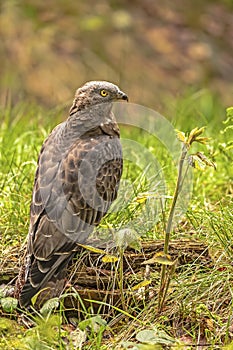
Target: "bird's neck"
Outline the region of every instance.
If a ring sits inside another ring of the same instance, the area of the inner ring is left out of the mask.
[[[66,128],[68,132],[70,131],[75,134],[75,137],[81,137],[85,134],[92,132],[96,129],[103,125],[108,124],[115,124],[116,122],[114,115],[111,111],[112,107],[112,103],[103,103],[92,106],[88,108],[84,108],[76,113],[72,113],[69,117],[66,122]]]
[[[56,141],[59,149],[66,149],[73,144],[76,140],[80,138],[93,137],[105,134],[109,135],[113,137],[119,137],[119,130],[114,115],[111,111],[112,105],[105,103],[107,104],[96,105],[89,108],[80,110],[76,113],[71,114],[68,118],[66,122],[61,124],[60,131],[57,135],[57,139]]]

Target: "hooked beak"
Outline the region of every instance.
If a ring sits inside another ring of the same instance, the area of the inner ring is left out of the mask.
[[[119,99],[124,100],[128,102],[128,97],[124,92],[120,91],[117,93],[117,99]]]

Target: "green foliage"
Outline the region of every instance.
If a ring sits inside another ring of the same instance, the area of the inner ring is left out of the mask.
[[[137,333],[136,338],[139,342],[144,343],[157,345],[155,344],[158,344],[170,346],[175,344],[176,343],[175,339],[174,339],[167,334],[162,330],[156,329],[152,329],[154,330],[143,330]]]
[[[18,304],[18,300],[14,298],[10,297],[4,297],[6,298],[1,298],[0,301],[1,306],[3,310],[4,311],[8,313],[12,313],[17,308]]]
[[[1,317],[0,320],[0,348],[8,350],[12,349],[23,350],[28,349],[26,345],[23,340],[25,330],[21,327],[20,327],[16,321],[7,318]]]
[[[51,299],[50,299],[44,303],[44,304],[40,310],[41,315],[44,317],[46,316],[47,317],[51,315],[51,313],[59,307],[59,298],[53,298]]]
[[[78,326],[80,330],[85,331],[88,336],[90,343],[92,347],[97,349],[100,348],[104,331],[105,331],[107,324],[107,323],[101,316],[97,315],[98,316],[90,317],[80,322]]]
[[[223,122],[223,123],[225,127],[220,131],[223,136],[225,140],[226,141],[218,144],[219,152],[223,154],[228,162],[233,160],[233,114],[233,107],[229,107],[226,111],[227,118]]]
[[[34,325],[28,330],[23,322],[13,320],[18,316],[15,300],[1,294],[0,317],[0,349],[74,349],[80,346],[84,349],[108,349],[106,333],[115,338],[113,343],[119,344],[124,338],[124,348],[150,349],[151,344],[140,344],[134,340],[141,331],[150,331],[159,328],[176,340],[174,348],[179,348],[180,332],[184,335],[186,343],[196,344],[202,335],[208,344],[226,345],[232,341],[231,322],[233,313],[232,298],[232,234],[231,229],[233,224],[232,149],[232,107],[227,110],[227,117],[225,121],[220,107],[215,111],[215,101],[211,94],[206,99],[202,93],[202,102],[195,104],[203,118],[201,123],[188,119],[188,115],[194,115],[190,101],[197,101],[197,96],[177,103],[177,112],[183,108],[184,114],[175,120],[175,127],[184,131],[179,135],[182,142],[191,143],[190,130],[198,124],[197,133],[202,123],[207,126],[205,132],[210,139],[208,145],[197,144],[197,141],[207,142],[193,131],[192,155],[198,157],[207,167],[203,173],[194,168],[194,181],[193,194],[187,214],[171,233],[172,238],[182,239],[191,237],[203,241],[210,256],[212,265],[201,256],[197,257],[198,264],[188,264],[182,270],[178,265],[168,286],[166,305],[161,315],[157,314],[158,300],[157,295],[147,302],[142,309],[117,310],[123,317],[123,325],[110,330],[103,317],[91,315],[86,311],[86,318],[75,330],[67,328],[62,324],[61,316],[62,312],[54,313],[58,300],[51,300],[34,321]],[[43,112],[38,107],[20,104],[12,108],[8,107],[0,112],[1,125],[0,130],[1,147],[0,158],[1,165],[0,174],[1,201],[0,210],[0,234],[1,238],[0,257],[0,266],[6,266],[11,259],[14,269],[19,255],[11,257],[12,249],[16,249],[18,254],[26,236],[28,228],[28,215],[37,156],[43,140],[54,125],[61,120],[61,111]],[[122,212],[109,214],[101,225],[119,232],[118,243],[123,251],[127,244],[140,249],[140,240],[137,235],[143,237],[164,238],[164,218],[162,213],[155,223],[153,217],[146,216],[147,209],[155,198],[160,198],[154,189],[149,191],[146,177],[148,169],[134,168],[133,164],[129,162],[125,164],[124,179],[130,179],[135,192]],[[177,174],[175,167],[163,146],[151,136],[133,130],[133,137],[152,151],[159,160],[169,183],[167,198],[162,199],[166,202],[164,215],[167,217]],[[136,218],[136,225],[132,228],[127,224],[132,218]],[[131,131],[123,128],[122,133],[126,138]],[[155,256],[156,263],[161,262],[161,256]],[[171,266],[169,255],[164,262]],[[194,156],[191,163],[198,162]],[[209,118],[204,118],[204,110]],[[124,240],[124,230],[128,230]],[[120,284],[123,276],[119,276]],[[148,283],[149,291],[152,284]],[[188,111],[183,107],[188,105]],[[25,313],[26,318],[31,316]],[[217,166],[215,171],[213,164]]]
[[[53,315],[45,319],[37,317],[36,322],[36,326],[28,330],[24,339],[24,343],[26,344],[28,349],[37,350],[48,349],[61,348],[62,350],[64,344],[61,335],[61,319],[58,315]]]

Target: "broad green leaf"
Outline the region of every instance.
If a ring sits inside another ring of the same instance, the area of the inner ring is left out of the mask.
[[[156,329],[154,330],[143,330],[136,334],[136,338],[139,342],[149,344],[161,344],[169,346],[174,345],[176,342],[176,340],[168,335],[167,333],[162,330]]]
[[[3,311],[11,313],[16,309],[18,304],[18,300],[16,298],[10,297],[4,297],[6,298],[1,298],[0,303],[3,310]]]
[[[59,304],[59,300],[56,296],[56,298],[52,298],[46,301],[40,310],[40,313],[44,316],[45,316],[49,315],[52,311],[58,308]]]

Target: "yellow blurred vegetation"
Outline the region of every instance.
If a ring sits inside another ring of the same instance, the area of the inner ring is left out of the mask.
[[[7,0],[0,3],[0,102],[3,106],[8,98],[14,103],[22,99],[32,100],[50,107],[72,100],[76,88],[86,81],[102,79],[111,81],[121,85],[128,93],[132,101],[155,108],[160,104],[163,96],[182,94],[187,89],[207,87],[220,94],[225,104],[232,104],[233,56],[233,15],[231,1],[201,1],[189,2],[181,0],[159,2],[147,0],[84,1],[46,0]]]

